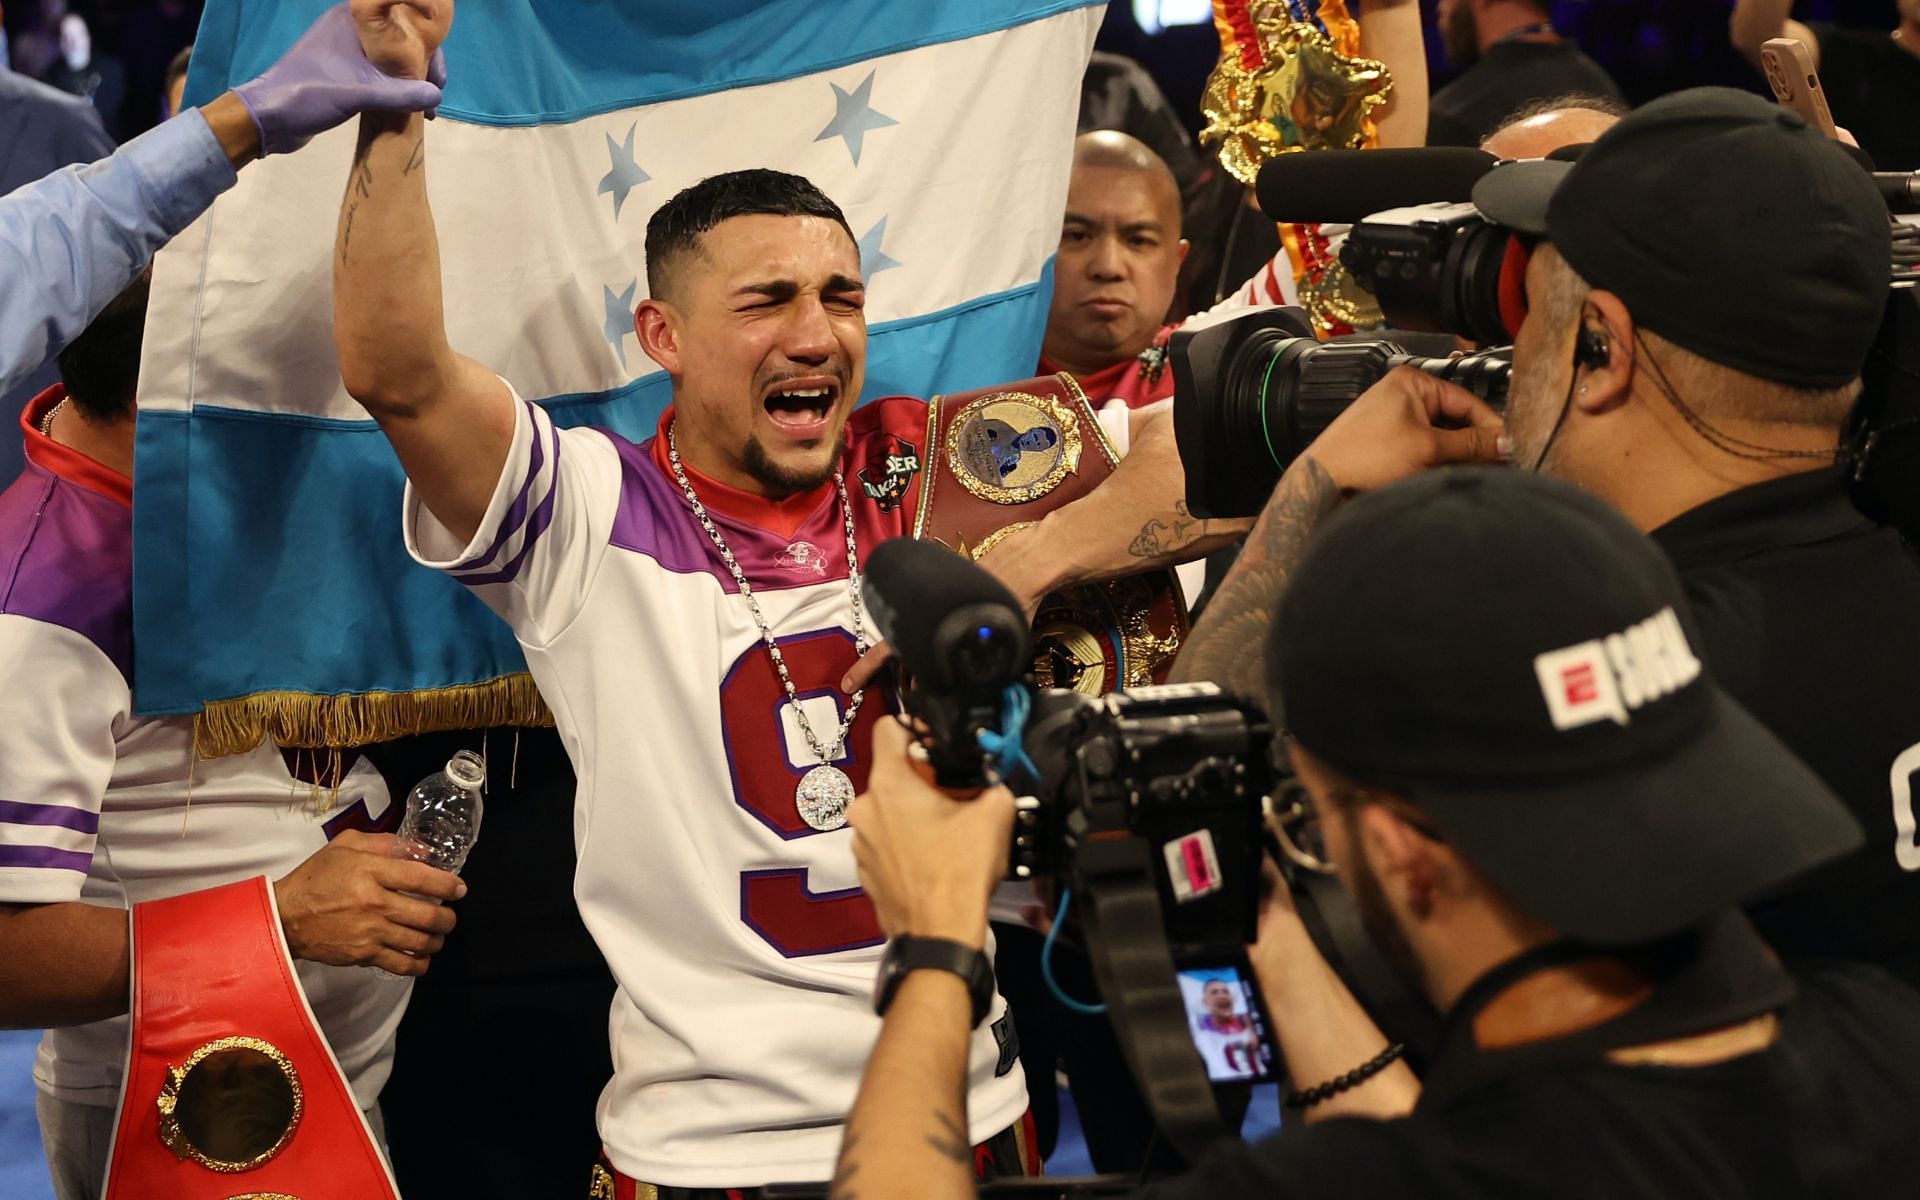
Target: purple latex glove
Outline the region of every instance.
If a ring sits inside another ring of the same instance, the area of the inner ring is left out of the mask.
[[[429,65],[429,81],[391,78],[366,60],[347,2],[330,7],[273,65],[257,78],[233,89],[253,118],[261,136],[262,155],[295,151],[314,136],[364,111],[414,112],[435,110],[442,97],[440,85],[445,81],[444,58],[437,49]]]

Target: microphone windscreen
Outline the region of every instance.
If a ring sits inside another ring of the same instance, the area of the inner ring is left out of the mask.
[[[1016,667],[1023,655],[1027,624],[1022,608],[1001,581],[964,556],[936,543],[901,537],[884,542],[871,553],[864,568],[863,599],[880,633],[889,641],[904,670],[943,687],[954,683],[970,664],[951,661],[963,645],[949,619],[965,612],[969,629],[979,630],[978,643],[1002,648],[1010,667]]]
[[[1479,149],[1460,147],[1428,147],[1393,149],[1308,151],[1281,155],[1264,165],[1257,176],[1256,195],[1263,214],[1276,221],[1312,223],[1353,223],[1377,212],[1430,202],[1469,202],[1474,186],[1499,160]]]

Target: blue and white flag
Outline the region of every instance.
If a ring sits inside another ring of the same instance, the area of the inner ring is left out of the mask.
[[[450,339],[569,425],[593,424],[644,439],[670,398],[667,377],[638,349],[631,313],[645,293],[644,232],[650,213],[681,188],[716,172],[763,165],[806,175],[842,206],[859,240],[870,324],[866,395],[929,395],[1031,376],[1037,361],[1067,185],[1081,77],[1104,4],[1083,0],[495,0],[460,5],[449,41],[447,99],[427,131]],[[508,629],[454,582],[409,561],[400,536],[402,473],[382,434],[343,391],[331,338],[331,252],[356,131],[352,122],[295,153],[255,165],[157,260],[140,382],[135,523],[136,707],[144,714],[200,713],[203,750],[231,752],[268,733],[292,744],[343,746],[417,729],[525,720],[536,710]],[[187,94],[197,104],[266,68],[330,0],[208,0]]]

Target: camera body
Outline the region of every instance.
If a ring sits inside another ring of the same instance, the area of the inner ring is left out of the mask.
[[[1469,389],[1498,410],[1503,409],[1511,373],[1511,348],[1501,347],[1453,358],[1412,355],[1400,342],[1374,337],[1317,342],[1305,311],[1290,307],[1241,310],[1175,331],[1169,352],[1175,374],[1174,428],[1186,474],[1186,500],[1190,511],[1201,518],[1234,518],[1258,514],[1287,466],[1356,398],[1397,366],[1410,366]]]
[[[1525,314],[1525,273],[1529,252],[1517,237],[1484,217],[1471,203],[1434,203],[1389,210],[1369,216],[1353,227],[1339,255],[1357,283],[1374,295],[1389,325],[1396,329],[1452,333],[1484,346],[1511,343]]]
[[[1270,756],[1273,728],[1261,712],[1209,683],[1138,688],[1094,698],[1067,692],[1041,692],[1025,746],[1039,773],[1030,795],[1021,799],[1010,868],[1014,878],[1044,878],[1082,895],[1099,888],[1104,877],[1146,869],[1155,880],[1168,944],[1177,963],[1207,963],[1238,954],[1256,935],[1264,813],[1275,781]]]

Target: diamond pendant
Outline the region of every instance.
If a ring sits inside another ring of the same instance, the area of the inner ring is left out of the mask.
[[[814,830],[829,831],[842,827],[846,822],[846,812],[855,795],[852,783],[844,772],[830,765],[821,765],[810,770],[803,776],[796,790],[797,810],[802,819]]]

